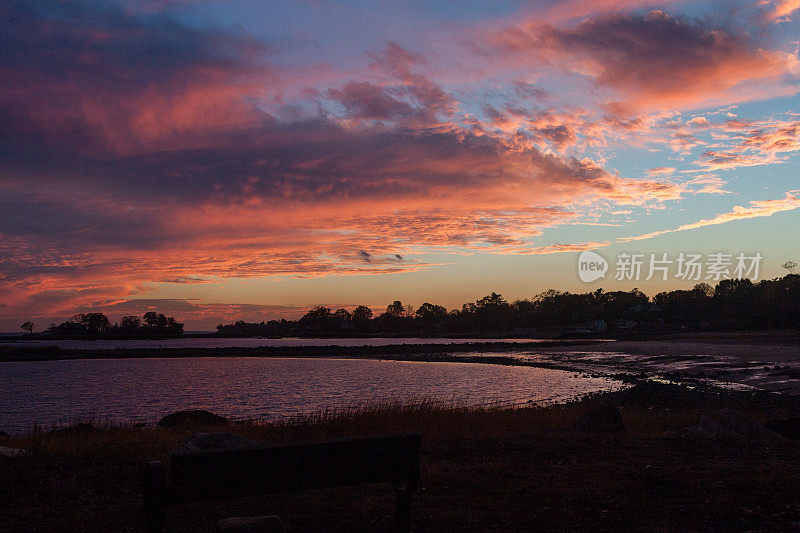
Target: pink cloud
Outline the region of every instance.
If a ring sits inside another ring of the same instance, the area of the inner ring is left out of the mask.
[[[592,14],[615,12],[623,12],[643,8],[663,6],[680,3],[686,0],[566,0],[555,3],[543,11],[543,17],[548,20],[555,21],[582,18]]]
[[[709,122],[707,118],[702,116],[698,116],[691,119],[686,122],[687,125],[695,127],[705,127],[709,126]]]

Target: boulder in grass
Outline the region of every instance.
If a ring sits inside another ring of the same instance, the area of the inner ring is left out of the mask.
[[[224,519],[218,522],[218,531],[221,533],[283,533],[285,529],[283,522],[278,516],[270,515],[271,516],[247,517],[236,517]]]
[[[616,407],[606,404],[598,404],[587,409],[576,421],[571,428],[572,431],[584,433],[619,434],[626,433],[627,429],[621,416],[620,412]]]
[[[224,417],[215,414],[205,410],[184,410],[167,415],[160,420],[157,425],[164,428],[175,428],[197,426],[224,425],[228,425],[229,421]]]

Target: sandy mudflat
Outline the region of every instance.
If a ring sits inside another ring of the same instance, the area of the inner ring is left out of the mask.
[[[792,394],[800,394],[800,343],[797,338],[789,337],[770,338],[762,335],[741,335],[732,337],[662,340],[614,341],[572,350],[567,347],[554,347],[546,349],[549,358],[564,364],[574,363],[585,368],[596,368],[632,372],[647,372],[680,379],[705,379],[725,383],[741,384],[772,391],[780,391]]]

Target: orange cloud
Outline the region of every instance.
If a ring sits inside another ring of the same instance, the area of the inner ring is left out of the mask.
[[[773,20],[780,21],[789,20],[791,16],[795,11],[800,10],[800,0],[775,0],[773,3],[774,7],[768,16]]]
[[[16,199],[0,217],[8,233],[6,260],[0,266],[4,280],[0,303],[5,308],[71,310],[97,303],[145,296],[154,281],[179,283],[257,277],[300,277],[405,272],[428,268],[426,263],[400,257],[431,251],[461,253],[553,253],[567,248],[541,248],[535,241],[545,228],[575,220],[580,215],[556,205],[604,200],[628,206],[679,199],[683,193],[681,186],[652,180],[632,180],[608,172],[592,160],[568,158],[542,152],[528,141],[485,134],[480,137],[454,127],[442,133],[386,132],[382,127],[341,128],[337,122],[321,120],[298,131],[295,126],[264,125],[241,146],[106,159],[98,166],[85,163],[79,175],[64,183],[46,171],[34,176],[24,171],[5,183],[3,193]],[[20,221],[36,220],[36,227]]]
[[[711,150],[704,153],[696,163],[708,169],[730,169],[734,168],[778,163],[786,161],[784,154],[800,151],[800,121],[794,120],[771,119],[762,121],[751,122],[739,120],[732,120],[722,125],[720,129],[730,134],[722,139],[732,143],[722,150]]]

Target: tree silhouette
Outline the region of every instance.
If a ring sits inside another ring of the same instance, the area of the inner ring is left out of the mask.
[[[136,316],[124,316],[120,321],[120,327],[125,330],[131,331],[135,331],[141,327],[141,319]]]
[[[333,314],[334,318],[338,319],[341,322],[346,322],[352,320],[352,314],[344,308],[340,308],[335,312]]]
[[[401,301],[397,300],[388,306],[387,305],[386,314],[394,318],[398,318],[406,316],[407,310]]]
[[[153,312],[147,312],[141,319],[136,316],[123,316],[119,323],[112,325],[105,314],[97,312],[85,313],[78,313],[69,320],[58,325],[52,324],[46,332],[51,335],[68,338],[129,338],[134,337],[143,338],[169,336],[179,336],[183,334],[183,324],[179,323],[172,317],[168,317],[161,313]]]
[[[300,323],[307,329],[311,330],[316,334],[322,333],[328,329],[329,323],[333,315],[332,314],[330,308],[322,306],[317,306],[309,311],[300,319]]]
[[[474,309],[478,322],[486,325],[489,329],[496,330],[503,330],[505,326],[509,324],[512,312],[510,304],[498,293],[493,292],[488,295],[475,302]]]
[[[111,324],[107,316],[103,313],[93,312],[94,313],[81,314],[80,324],[86,328],[87,332],[91,335],[98,335],[103,333],[110,329]]]
[[[447,315],[447,310],[445,307],[425,302],[416,310],[415,315],[416,320],[423,326],[429,335],[437,333]]]
[[[353,320],[357,322],[367,321],[372,318],[373,314],[372,309],[366,306],[360,305],[354,309],[353,314]]]
[[[153,311],[149,311],[143,315],[143,321],[149,326],[158,328],[160,330],[164,329],[168,323],[168,318],[162,313],[157,313]]]
[[[370,326],[370,319],[372,319],[373,313],[370,307],[360,305],[354,309],[352,314],[354,329],[362,333],[368,331]]]
[[[31,334],[34,328],[34,324],[30,321],[27,321],[21,325],[21,329],[26,331],[30,334]]]

